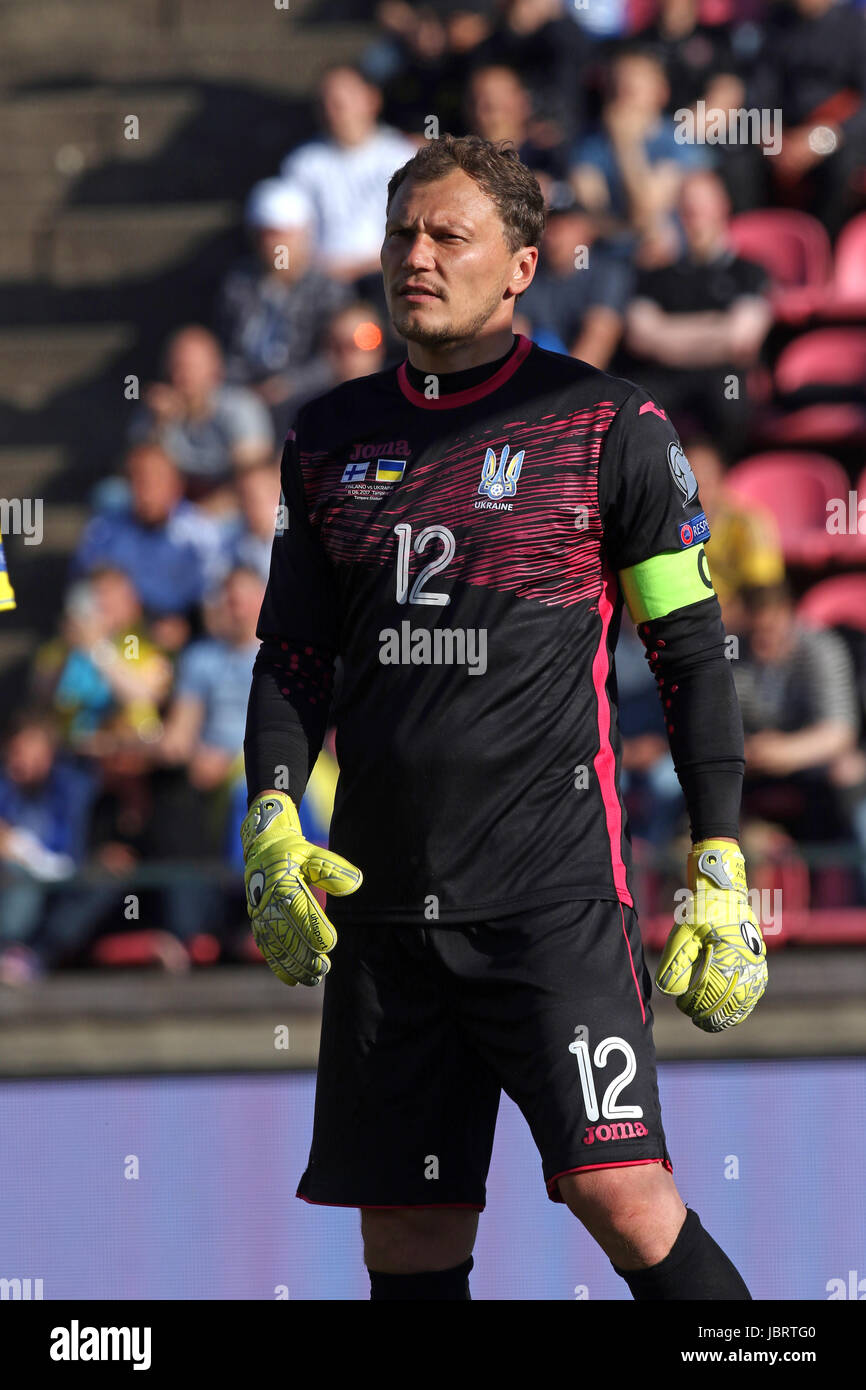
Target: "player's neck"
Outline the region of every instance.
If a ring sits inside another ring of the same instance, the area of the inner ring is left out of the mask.
[[[490,334],[481,336],[466,343],[460,343],[450,346],[432,348],[413,342],[408,343],[408,360],[412,366],[423,372],[441,375],[460,372],[494,362],[508,353],[515,341],[513,328],[509,325]]]

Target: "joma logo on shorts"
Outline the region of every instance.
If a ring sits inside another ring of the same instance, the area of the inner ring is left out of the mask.
[[[588,1127],[583,1139],[583,1144],[590,1145],[596,1141],[603,1142],[618,1140],[632,1139],[638,1137],[645,1137],[648,1133],[647,1127],[640,1122],[634,1123],[626,1123],[602,1124]]]

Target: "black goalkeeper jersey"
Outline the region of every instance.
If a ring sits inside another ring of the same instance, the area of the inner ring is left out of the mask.
[[[713,593],[701,542],[708,535],[693,475],[664,409],[638,387],[518,337],[498,368],[472,388],[443,394],[407,364],[344,384],[302,407],[282,460],[283,511],[258,628],[264,658],[277,666],[280,691],[304,720],[326,706],[335,658],[343,665],[334,710],[340,771],[329,845],[363,869],[364,884],[351,898],[328,900],[335,920],[472,921],[569,899],[611,899],[631,906],[628,838],[619,783],[620,752],[613,659],[622,604],[618,575],[652,556],[691,548],[704,595]]]

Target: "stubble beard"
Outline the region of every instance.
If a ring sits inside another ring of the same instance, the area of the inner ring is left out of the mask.
[[[426,347],[444,348],[461,346],[478,336],[502,301],[502,290],[492,291],[484,304],[463,321],[451,317],[449,321],[429,328],[422,323],[415,322],[402,327],[395,322],[394,326],[399,334],[407,340]]]

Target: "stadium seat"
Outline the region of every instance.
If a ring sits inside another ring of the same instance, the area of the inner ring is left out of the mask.
[[[779,413],[775,417],[765,418],[758,426],[756,442],[772,447],[795,445],[806,445],[823,448],[840,448],[866,444],[866,408],[851,403],[809,405],[797,410]]]
[[[785,209],[762,209],[741,213],[732,219],[729,230],[731,244],[739,255],[762,265],[771,277],[773,310],[777,318],[789,322],[801,322],[822,305],[829,293],[833,264],[829,237],[821,223],[807,213]]]
[[[781,351],[774,374],[777,397],[783,398],[784,407],[764,421],[759,430],[760,441],[772,445],[801,444],[846,449],[866,442],[866,328],[837,327],[812,330],[793,340]]]
[[[854,328],[822,328],[807,333],[789,343],[780,355],[775,367],[775,385],[781,395],[790,395],[805,388],[849,386],[859,388],[866,396],[866,329]]]
[[[182,943],[170,933],[155,929],[144,929],[133,932],[112,933],[98,939],[91,949],[91,959],[94,964],[119,968],[139,968],[158,966],[172,974],[185,973],[190,967],[190,956]]]
[[[769,452],[744,459],[726,474],[727,486],[744,501],[761,504],[774,514],[778,524],[786,563],[819,566],[838,556],[841,560],[842,538],[827,531],[828,503],[840,498],[847,500],[850,487],[847,475],[835,460],[821,454],[785,452]]]
[[[798,615],[804,622],[819,628],[842,626],[853,628],[866,633],[866,573],[856,573],[834,576],[820,582],[805,593],[798,605]]]
[[[853,218],[842,230],[838,238],[835,251],[833,279],[821,311],[823,317],[866,319],[866,211]]]

